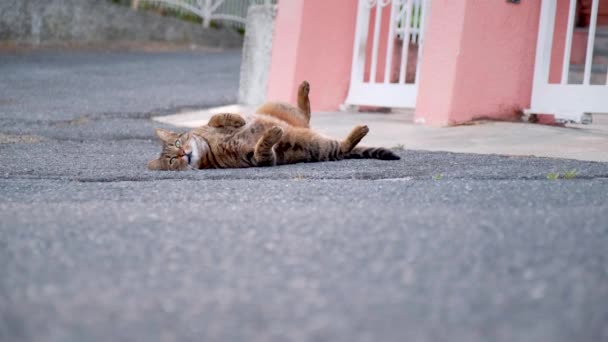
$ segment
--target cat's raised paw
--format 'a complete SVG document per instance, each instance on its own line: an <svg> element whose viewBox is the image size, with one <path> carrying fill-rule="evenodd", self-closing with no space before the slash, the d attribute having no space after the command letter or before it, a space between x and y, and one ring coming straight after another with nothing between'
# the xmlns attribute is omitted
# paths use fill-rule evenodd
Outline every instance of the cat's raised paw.
<svg viewBox="0 0 608 342"><path fill-rule="evenodd" d="M364 125L360 125L362 126L358 126L353 129L349 137L353 139L354 140L359 140L359 141L368 134L369 130L368 126Z"/></svg>
<svg viewBox="0 0 608 342"><path fill-rule="evenodd" d="M310 86L309 82L305 81L303 81L300 85L298 90L298 94L301 96L308 96L310 91Z"/></svg>
<svg viewBox="0 0 608 342"><path fill-rule="evenodd" d="M341 148L342 153L349 153L361 140L369 131L368 127L364 125L356 126L342 143Z"/></svg>

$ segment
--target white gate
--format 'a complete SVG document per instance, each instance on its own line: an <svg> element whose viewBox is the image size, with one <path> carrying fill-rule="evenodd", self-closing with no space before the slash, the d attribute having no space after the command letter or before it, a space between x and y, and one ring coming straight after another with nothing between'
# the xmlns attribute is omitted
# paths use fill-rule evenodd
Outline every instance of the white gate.
<svg viewBox="0 0 608 342"><path fill-rule="evenodd" d="M160 6L187 12L197 16L201 18L204 27L209 28L212 20L227 21L231 23L233 27L245 28L247 11L250 5L264 4L269 6L275 4L277 0L132 0L132 8L136 10L141 3L156 4Z"/></svg>
<svg viewBox="0 0 608 342"><path fill-rule="evenodd" d="M424 34L424 24L429 0L358 0L358 7L349 93L345 102L346 106L366 105L384 107L414 107L416 102L419 60ZM374 11L373 27L369 21ZM383 21L383 15L388 14L388 21ZM385 40L381 35L383 31L387 35ZM371 33L371 46L367 43ZM371 61L367 58L371 52Z"/></svg>
<svg viewBox="0 0 608 342"><path fill-rule="evenodd" d="M608 78L605 62L601 62L603 57L597 52L602 50L596 43L596 34L600 42L608 42L608 27L604 27L597 30L598 9L600 0L592 0L591 5L591 12L588 28L575 29L575 16L582 5L575 0L568 0L568 14L563 54L563 63L558 67L551 68L551 63L556 61L553 44L556 39L556 32L564 28L555 27L557 12L557 0L542 0L536 55L531 108L525 112L533 114L539 114L543 113L554 114L557 120L563 122L588 122L591 116L587 113L608 113L608 86L606 82ZM573 39L580 33L586 34L586 50L579 64L571 63L573 56ZM558 81L559 76L556 71L561 71L561 77Z"/></svg>

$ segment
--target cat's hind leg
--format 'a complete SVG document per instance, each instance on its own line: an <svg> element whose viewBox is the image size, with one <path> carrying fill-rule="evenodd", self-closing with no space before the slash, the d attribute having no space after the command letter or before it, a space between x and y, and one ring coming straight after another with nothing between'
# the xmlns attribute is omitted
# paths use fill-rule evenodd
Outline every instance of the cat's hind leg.
<svg viewBox="0 0 608 342"><path fill-rule="evenodd" d="M308 123L310 122L311 114L311 109L309 97L310 89L310 85L307 81L303 81L299 86L298 91L298 107Z"/></svg>
<svg viewBox="0 0 608 342"><path fill-rule="evenodd" d="M357 126L351 130L350 134L340 143L340 147L342 154L346 154L350 153L355 146L360 142L365 135L369 132L369 128L364 125L360 125L362 126Z"/></svg>
<svg viewBox="0 0 608 342"><path fill-rule="evenodd" d="M267 115L282 120L292 126L297 127L309 128L309 126L311 115L311 109L309 96L310 90L310 86L307 81L303 81L298 88L298 96L297 107L291 104L280 102L267 102L263 104L256 110L256 114Z"/></svg>
<svg viewBox="0 0 608 342"><path fill-rule="evenodd" d="M273 150L273 146L279 142L283 135L283 129L277 126L274 126L264 133L262 137L257 141L254 151L254 159L257 166L271 166L276 164L276 158Z"/></svg>

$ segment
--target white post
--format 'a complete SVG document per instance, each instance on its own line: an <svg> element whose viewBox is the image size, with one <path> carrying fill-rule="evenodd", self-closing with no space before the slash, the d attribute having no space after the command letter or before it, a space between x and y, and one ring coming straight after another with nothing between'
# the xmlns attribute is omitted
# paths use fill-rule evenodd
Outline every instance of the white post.
<svg viewBox="0 0 608 342"><path fill-rule="evenodd" d="M358 94L355 89L363 83L366 57L366 50L368 35L368 30L370 11L366 3L366 0L358 0L355 33L355 37L353 45L353 52L351 70L350 84L348 94L344 104L341 106L341 110L352 110L352 106L358 99Z"/></svg>
<svg viewBox="0 0 608 342"><path fill-rule="evenodd" d="M397 3L396 5L397 0L392 0L391 7L389 23L389 34L387 44L387 50L385 58L385 64L384 83L390 83L390 73L392 68L391 63L392 65L392 57L394 46L395 36L395 32L397 28L395 18L396 18L395 14L397 7Z"/></svg>
<svg viewBox="0 0 608 342"><path fill-rule="evenodd" d="M376 6L376 10L374 28L372 48L372 57L370 75L370 83L376 83L376 74L377 64L378 50L380 29L380 25L382 17L382 11L381 0L378 0Z"/></svg>
<svg viewBox="0 0 608 342"><path fill-rule="evenodd" d="M417 37L419 34L419 19L421 8L420 0L414 0L413 9L412 25L412 29L410 41L412 44L416 43Z"/></svg>
<svg viewBox="0 0 608 342"><path fill-rule="evenodd" d="M355 37L353 49L353 53L351 75L351 81L363 82L365 63L365 57L368 35L368 28L370 11L365 4L365 0L359 0L357 12L357 16L355 32Z"/></svg>
<svg viewBox="0 0 608 342"><path fill-rule="evenodd" d="M197 4L198 4L201 10L202 18L202 24L204 28L208 28L210 27L211 17L211 12L212 0L197 0Z"/></svg>
<svg viewBox="0 0 608 342"><path fill-rule="evenodd" d="M561 84L568 84L568 78L570 62L571 55L572 41L574 25L574 18L576 10L576 4L577 0L570 0L570 4L568 18L568 22L567 26L565 47L564 54L564 58L562 67L562 71Z"/></svg>
<svg viewBox="0 0 608 342"><path fill-rule="evenodd" d="M405 22L402 21L403 25L403 35L402 40L403 44L402 46L401 61L400 70L399 83L404 84L406 83L406 72L408 60L409 44L409 38L411 27L412 10L413 6L413 0L404 0L408 3L405 6Z"/></svg>
<svg viewBox="0 0 608 342"><path fill-rule="evenodd" d="M593 0L592 4L592 8L590 25L588 35L588 39L585 64L583 85L589 85L590 81L591 74L592 68L592 62L594 46L598 12L599 0Z"/></svg>
<svg viewBox="0 0 608 342"><path fill-rule="evenodd" d="M424 35L426 22L426 18L430 10L430 0L422 0L420 7L421 14L420 15L420 22L418 28L418 42L417 40L418 45L417 58L416 68L415 83L419 84L420 67L421 63L422 51L424 43Z"/></svg>
<svg viewBox="0 0 608 342"><path fill-rule="evenodd" d="M549 68L551 60L552 41L554 29L556 10L556 2L543 0L541 4L539 23L539 28L537 38L537 45L534 69L532 95L532 101L531 108L534 109L538 106L537 102L539 101L546 86L549 80Z"/></svg>

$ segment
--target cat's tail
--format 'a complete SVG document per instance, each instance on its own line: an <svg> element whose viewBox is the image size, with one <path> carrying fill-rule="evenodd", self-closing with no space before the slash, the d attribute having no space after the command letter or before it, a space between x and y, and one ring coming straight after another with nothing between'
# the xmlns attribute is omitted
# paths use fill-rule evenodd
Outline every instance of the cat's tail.
<svg viewBox="0 0 608 342"><path fill-rule="evenodd" d="M388 148L378 147L356 147L351 150L352 151L343 158L348 159L369 159L392 160L399 160L400 156L395 153Z"/></svg>

